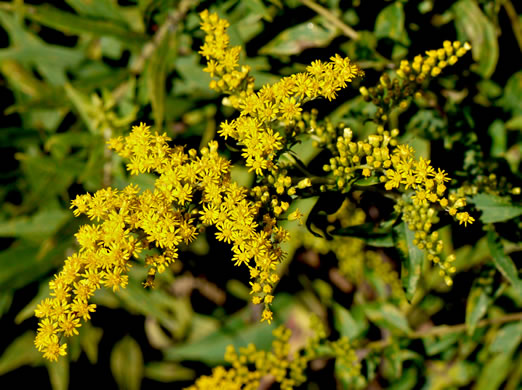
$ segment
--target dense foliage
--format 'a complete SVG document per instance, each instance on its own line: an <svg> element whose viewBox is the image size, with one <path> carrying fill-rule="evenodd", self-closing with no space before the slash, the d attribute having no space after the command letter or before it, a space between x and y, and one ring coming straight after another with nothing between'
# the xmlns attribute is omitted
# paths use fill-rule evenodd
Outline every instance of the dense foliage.
<svg viewBox="0 0 522 390"><path fill-rule="evenodd" d="M43 387L61 389L102 385L124 388L347 388L435 389L468 387L476 389L517 388L522 380L522 281L519 276L522 222L520 159L522 150L522 72L518 61L522 48L521 18L511 1L406 2L272 1L161 1L67 0L61 6L18 2L0 4L3 45L0 57L5 116L0 148L11 159L2 169L0 228L0 322L5 333L0 344L0 383L16 380L22 386L38 377Z"/></svg>

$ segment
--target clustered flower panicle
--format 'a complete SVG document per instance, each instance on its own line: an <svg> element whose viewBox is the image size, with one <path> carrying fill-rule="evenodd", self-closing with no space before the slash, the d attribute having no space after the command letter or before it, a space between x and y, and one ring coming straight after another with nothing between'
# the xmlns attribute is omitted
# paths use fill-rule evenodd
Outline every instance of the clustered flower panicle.
<svg viewBox="0 0 522 390"><path fill-rule="evenodd" d="M337 92L358 77L364 74L362 70L348 58L337 55L331 58L330 62L314 61L304 72L285 77L273 85L265 85L257 94L254 90L253 78L248 76L249 68L243 65L239 71L239 47L229 47L229 38L226 31L229 23L205 10L200 15L202 20L201 27L207 34L200 52L207 60L205 71L215 78L210 83L211 88L230 95L228 101L232 106L239 110L240 116L232 121L226 121L222 123L218 132L224 139L233 138L242 148L242 155L246 162L247 167L258 175L263 175L266 170L277 171L274 161L287 142L277 129L281 123L292 123L300 119L302 110L301 105L320 96L329 100L335 99Z"/></svg>
<svg viewBox="0 0 522 390"><path fill-rule="evenodd" d="M75 215L85 214L91 219L102 223L82 226L76 236L81 250L67 259L61 272L50 282L51 296L38 305L35 313L41 320L35 344L47 359L54 360L65 353L66 343L60 344L61 335L68 337L78 333L76 329L81 325L80 319L88 320L96 306L88 301L102 285L116 291L129 283L127 273L132 265L131 258L136 258L143 249L154 249L159 253L146 256L145 262L149 269L149 277L144 285L152 286L154 276L166 270L178 257L177 248L181 242L188 244L193 241L201 230L209 226L216 227L216 239L231 244L235 266L247 266L250 271L252 292L255 303L265 303L262 319L271 322L272 316L269 306L273 299L272 291L279 278L275 271L282 254L279 245L290 237L285 230L273 225L267 227L257 214L261 205L248 199L247 190L230 179L230 162L217 153L217 141L212 141L198 153L194 148L185 153L183 146L169 147L167 135L152 134L147 125L134 126L130 136L113 138L108 146L130 161L126 167L132 175L151 171L158 175L154 189L140 192L138 186L131 184L121 191L110 188L100 190L93 195L80 195L72 203ZM196 198L201 199L198 205L193 202Z"/></svg>
<svg viewBox="0 0 522 390"><path fill-rule="evenodd" d="M385 190L403 193L396 207L415 234L415 244L428 252L429 259L439 265L447 283L451 284L452 256L441 261L442 242L431 228L437 220L437 208L443 208L465 225L475 221L467 212L458 212L465 204L465 198L452 194L446 196L447 173L431 166L429 160L415 158L413 148L397 142L398 129L388 131L380 124L376 133L356 142L352 130L326 122L326 127L316 122L316 113L302 113L302 104L317 98L334 99L338 91L363 73L350 59L335 55L329 62L315 61L304 72L287 77L256 92L248 67L239 65L240 47L229 47L228 22L205 10L201 15L201 27L207 34L200 52L207 61L206 71L213 77L209 87L228 95L225 102L238 110L239 116L221 124L219 134L236 142L247 167L256 175L257 185L247 190L231 180L231 162L218 154L218 141L212 141L199 151L169 144L170 138L165 134L152 133L144 123L133 127L129 136L110 139L108 146L128 161L127 168L130 174L152 173L157 176L153 189L143 191L136 185L130 184L122 190L106 188L92 194L79 195L72 203L74 216L84 214L96 223L82 226L76 235L80 250L66 259L63 269L49 282L51 298L46 298L36 307L35 314L40 320L35 345L45 358L54 361L66 354L67 343L62 339L77 334L82 320L86 322L97 307L89 301L101 286L115 290L126 287L133 258L144 261L149 270L145 286L153 287L155 275L168 269L178 258L178 247L181 243L190 244L199 233L212 226L216 239L231 245L233 264L249 268L252 303L265 305L260 319L269 323L274 319L270 306L274 298L273 290L279 279L277 267L284 255L280 244L290 239L289 232L277 225L278 219L299 220L303 216L297 209L284 219L292 201L304 191L313 191L313 178L292 177L287 165L278 158L296 142L296 134L312 135L317 145L331 151L332 157L324 169L329 177L321 179L320 191L325 189L346 192L360 178L374 178ZM290 388L304 381L302 371L309 359L296 356L290 361L286 358L289 333L279 329L273 351L268 353L249 347L237 354L229 349L227 360L234 366L232 370L216 369L212 377L198 381L195 388L238 388L238 384L254 388L263 373L272 374L283 388ZM427 52L428 58L416 57L414 63L402 62L390 89L385 79L376 93L360 90L364 97L371 96L381 110L380 120L385 121L383 107L413 85L418 85L429 75L434 76L448 64L452 64L469 49L469 45L444 43L444 49ZM329 346L336 351L349 351L345 341ZM245 365L249 361L259 369L251 373ZM346 364L357 367L356 360L346 358ZM392 276L387 282L394 287L397 283Z"/></svg>
<svg viewBox="0 0 522 390"><path fill-rule="evenodd" d="M184 390L211 390L216 389L239 390L252 390L259 389L262 383L277 382L282 390L291 390L305 383L306 379L305 371L309 362L325 355L336 358L342 363L345 375L360 382L365 379L361 376L361 364L350 341L345 337L335 341L326 340L326 333L319 319L312 315L310 327L313 332L307 340L303 348L294 350L291 340L292 331L284 325L280 326L273 331L274 338L270 351L259 350L252 343L245 347L239 347L239 354L232 344L228 346L225 355L225 360L231 367L227 368L220 366L214 368L211 375L199 377L194 384ZM321 348L327 353L320 352Z"/></svg>

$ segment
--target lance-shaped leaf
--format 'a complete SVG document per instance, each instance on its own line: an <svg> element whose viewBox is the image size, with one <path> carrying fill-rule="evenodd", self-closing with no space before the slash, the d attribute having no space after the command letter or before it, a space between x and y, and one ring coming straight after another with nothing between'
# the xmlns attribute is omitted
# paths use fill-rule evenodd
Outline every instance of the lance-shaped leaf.
<svg viewBox="0 0 522 390"><path fill-rule="evenodd" d="M503 245L500 241L499 236L495 232L491 231L488 234L488 244L493 261L496 267L501 273L513 286L518 295L522 297L522 280L518 276L518 272L516 267L512 260L504 251Z"/></svg>
<svg viewBox="0 0 522 390"><path fill-rule="evenodd" d="M494 223L506 221L522 214L522 206L511 204L510 200L491 194L480 193L470 198L470 202L475 204L475 205L482 213L480 219L485 223Z"/></svg>
<svg viewBox="0 0 522 390"><path fill-rule="evenodd" d="M405 289L407 299L411 300L415 293L421 274L421 269L424 258L424 252L417 247L413 242L414 238L414 232L410 230L404 222L397 226L396 231L398 234L398 241L402 240L406 242L407 253L402 252L404 256L404 260L402 264L402 268L401 277L403 286Z"/></svg>

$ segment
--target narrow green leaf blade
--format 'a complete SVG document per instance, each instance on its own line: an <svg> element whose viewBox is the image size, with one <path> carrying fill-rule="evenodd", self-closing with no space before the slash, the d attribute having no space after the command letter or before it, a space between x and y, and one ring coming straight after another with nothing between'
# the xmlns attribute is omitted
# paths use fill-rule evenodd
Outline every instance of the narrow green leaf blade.
<svg viewBox="0 0 522 390"><path fill-rule="evenodd" d="M469 295L466 306L466 316L465 321L467 326L468 334L472 335L476 328L478 321L485 315L490 302L490 298L489 297L482 286L477 286L471 290L471 292Z"/></svg>
<svg viewBox="0 0 522 390"><path fill-rule="evenodd" d="M407 225L403 221L397 228L399 235L399 239L404 239L406 243L407 251L405 262L402 266L401 278L407 299L411 300L415 293L421 274L421 270L424 259L424 252L417 247L413 242L414 238L414 232L409 229Z"/></svg>
<svg viewBox="0 0 522 390"><path fill-rule="evenodd" d="M520 215L522 215L522 207L517 205L512 204L509 200L492 194L479 193L470 198L470 202L475 204L475 205L482 213L480 219L485 223L494 223L507 221Z"/></svg>
<svg viewBox="0 0 522 390"><path fill-rule="evenodd" d="M364 309L367 316L371 321L376 323L380 326L386 328L395 333L401 333L408 334L411 330L404 314L394 305L387 303L368 304Z"/></svg>
<svg viewBox="0 0 522 390"><path fill-rule="evenodd" d="M492 352L502 352L511 351L517 348L522 340L522 321L514 323L505 325L498 331L495 338L488 349Z"/></svg>
<svg viewBox="0 0 522 390"><path fill-rule="evenodd" d="M0 357L0 376L21 366L35 363L42 360L42 355L38 352L34 346L34 332L28 330L27 332L15 339L6 349Z"/></svg>
<svg viewBox="0 0 522 390"><path fill-rule="evenodd" d="M67 356L61 358L56 362L45 361L48 371L50 380L53 390L67 390L69 387L69 378L70 374L69 367L69 360Z"/></svg>
<svg viewBox="0 0 522 390"><path fill-rule="evenodd" d="M518 276L518 272L516 267L514 263L510 257L505 254L503 246L498 236L495 232L491 231L488 234L488 244L493 261L496 267L507 280L512 284L519 296L522 296L522 280Z"/></svg>
<svg viewBox="0 0 522 390"><path fill-rule="evenodd" d="M116 344L113 349L111 355L111 370L116 381L120 389L133 390L139 390L143 376L144 366L142 353L139 345L131 336L126 336Z"/></svg>

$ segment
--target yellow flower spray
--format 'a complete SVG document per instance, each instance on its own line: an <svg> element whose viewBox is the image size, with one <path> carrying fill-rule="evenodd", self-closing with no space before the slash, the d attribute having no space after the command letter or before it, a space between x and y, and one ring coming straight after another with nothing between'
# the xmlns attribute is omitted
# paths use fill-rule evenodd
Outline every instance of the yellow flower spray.
<svg viewBox="0 0 522 390"><path fill-rule="evenodd" d="M329 62L315 61L304 72L287 77L256 92L248 67L239 65L240 47L230 47L227 32L228 22L205 10L201 15L201 27L207 34L200 52L207 60L205 71L212 75L211 88L228 95L224 102L239 110L238 118L221 123L219 134L226 140L234 140L240 148L247 167L261 179L258 185L249 190L230 180L230 161L219 155L217 141L213 141L199 151L169 146L166 134L151 133L145 124L136 125L127 137L118 137L109 141L109 147L128 161L127 169L131 175L151 172L158 175L153 189L144 191L132 184L121 190L109 188L77 197L72 203L75 215L85 214L97 224L82 226L76 235L80 250L66 259L63 269L50 281L51 297L43 300L34 312L40 320L35 345L45 358L54 361L66 354L67 343L63 339L77 334L82 320L87 322L97 306L88 302L94 293L103 286L117 291L128 284L128 271L141 253L149 270L144 286L153 287L155 274L165 271L178 257L177 248L180 243L190 244L207 226L215 226L216 238L231 245L233 264L249 268L252 303L265 305L260 320L271 323L273 316L270 306L274 298L273 290L279 279L277 268L284 254L279 244L290 239L289 233L276 222L288 209L293 199L314 187L313 178L293 178L278 160L282 153L289 151L298 133L315 137L318 146L328 148L334 155L324 169L330 177L318 188L345 192L357 178L375 176L388 191L397 190L411 195L396 204L409 228L415 231L417 246L426 249L433 262L439 263L449 285L452 270L450 258L443 262L438 258L442 245L435 233L428 234L436 217L435 204L445 209L461 223L472 223L474 219L465 212L458 212L465 204L464 197L444 196L448 179L444 171L436 170L425 159L416 159L411 148L397 143L398 130L386 131L383 126L366 140L354 142L352 130L343 128L341 136L335 126L306 128L303 124L302 104L317 98L335 99L338 91L364 73L349 59L335 55ZM414 64L403 62L391 86L419 85L428 75L434 76L448 64L452 64L470 47L444 43L443 51L428 52L428 59L416 58ZM307 362L297 359L284 369L296 373L291 382L284 382L278 367L269 369L285 389L304 381L299 374ZM239 383L226 372L217 368L210 383L227 383L228 388L239 388ZM390 98L380 100L374 95L375 104L382 106L380 120L384 120L385 109L394 96L405 98L391 90L385 93ZM238 367L242 383L258 384L259 374L245 373ZM258 365L266 356L254 349L251 354ZM278 347L272 353L282 360L287 351ZM283 343L289 336L283 329L276 335ZM297 210L286 219L298 219L303 215ZM362 90L362 95L371 99L373 91ZM381 90L389 88L385 79ZM197 388L207 388L198 381Z"/></svg>

